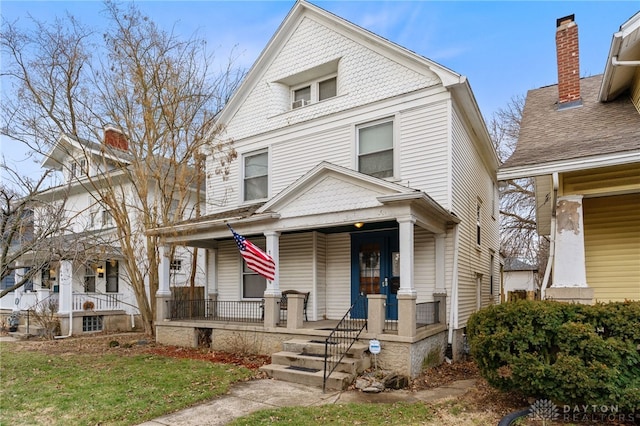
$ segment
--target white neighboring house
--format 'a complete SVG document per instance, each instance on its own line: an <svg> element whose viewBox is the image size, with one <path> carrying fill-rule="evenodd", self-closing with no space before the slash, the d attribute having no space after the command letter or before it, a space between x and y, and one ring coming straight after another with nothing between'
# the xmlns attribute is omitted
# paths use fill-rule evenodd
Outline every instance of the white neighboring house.
<svg viewBox="0 0 640 426"><path fill-rule="evenodd" d="M113 126L106 126L102 143L76 139L62 134L43 160L42 167L62 173L63 184L43 190L38 196L39 202L63 206L66 221L59 236L51 240L51 247L57 254L49 264L33 277L33 281L0 299L2 312L40 310L52 300L57 311L61 335L79 334L88 332L141 329L139 313L135 296L122 261L124 254L120 248L115 221L108 207L101 203L98 185L118 185L117 191L132 205L128 210L132 229L145 229L135 207L139 202L132 186L131 178L120 166L129 164L128 142L122 133ZM192 262L192 250L177 246L170 264L170 284L172 288L188 286ZM14 273L19 277L30 265L33 253L24 256ZM199 264L196 271L196 282L201 288L205 282L202 268ZM143 255L138 263L141 269L147 267ZM38 227L38 209L35 207L34 226ZM29 332L33 333L37 326L32 319ZM193 211L193 202L189 202L185 212Z"/></svg>
<svg viewBox="0 0 640 426"><path fill-rule="evenodd" d="M374 337L382 342L381 362L410 376L417 375L428 352L435 349L443 355L448 346L455 358L463 349L464 328L470 315L481 307L500 302L498 210L496 175L498 160L467 78L305 1L297 1L219 117L226 138L232 139L239 155L226 181L213 173L216 163L211 157L207 163L207 216L151 232L163 236L167 250L173 244L207 248L207 296L212 302L210 322L197 324L163 311L155 324L158 342L195 346L194 328L212 330L212 346L224 347L224 332L245 332L250 328L228 322L250 321L253 341L260 341L260 352L280 351L283 340L299 335L325 337L340 318L368 316L368 326L359 339L365 342ZM275 260L277 276L271 282L247 269L226 224L268 252ZM305 317L279 316L272 312L285 289L309 293ZM215 312L232 305L240 313L243 305L259 306L248 314L228 315L220 322ZM348 311L361 295L369 299L368 313ZM169 281L163 281L158 296L161 301L169 298ZM438 316L420 317L435 306Z"/></svg>
<svg viewBox="0 0 640 426"><path fill-rule="evenodd" d="M504 262L503 275L503 289L505 300L508 300L508 293L515 291L537 291L535 276L537 272L537 267L522 261L516 258L506 258Z"/></svg>

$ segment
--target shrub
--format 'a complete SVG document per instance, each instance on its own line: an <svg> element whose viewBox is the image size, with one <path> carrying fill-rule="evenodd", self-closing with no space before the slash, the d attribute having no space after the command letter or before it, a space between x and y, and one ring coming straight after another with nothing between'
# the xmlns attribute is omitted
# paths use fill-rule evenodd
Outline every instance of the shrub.
<svg viewBox="0 0 640 426"><path fill-rule="evenodd" d="M522 300L489 307L472 315L468 321L467 330L472 354L483 377L493 386L504 391L519 391L527 396L550 399L559 404L575 405L580 404L605 406L617 405L620 410L637 410L640 406L640 302L631 302L590 305L569 304L550 301L530 301Z"/></svg>

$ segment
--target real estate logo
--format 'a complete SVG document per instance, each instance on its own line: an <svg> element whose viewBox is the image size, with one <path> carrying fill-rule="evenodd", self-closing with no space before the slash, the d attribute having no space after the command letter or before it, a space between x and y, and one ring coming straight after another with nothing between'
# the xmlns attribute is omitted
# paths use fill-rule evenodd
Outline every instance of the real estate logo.
<svg viewBox="0 0 640 426"><path fill-rule="evenodd" d="M542 399L540 400L536 400L530 407L530 412L529 417L535 420L540 420L544 421L549 420L555 420L559 418L560 414L558 407L551 401L546 399Z"/></svg>

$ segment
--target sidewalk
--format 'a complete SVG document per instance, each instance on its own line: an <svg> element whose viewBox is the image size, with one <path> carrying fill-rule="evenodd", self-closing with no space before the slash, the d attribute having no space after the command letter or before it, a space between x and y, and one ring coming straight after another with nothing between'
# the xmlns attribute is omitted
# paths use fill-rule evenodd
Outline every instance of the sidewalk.
<svg viewBox="0 0 640 426"><path fill-rule="evenodd" d="M403 390L384 392L377 394L368 394L356 390L340 392L336 391L324 393L319 388L269 379L261 379L232 385L229 394L208 402L195 406L142 423L138 426L211 426L224 425L236 418L241 417L262 409L292 406L317 406L326 404L347 403L391 403L400 401L407 402L432 402L447 398L461 396L470 388L475 385L475 380L462 380L442 387L414 392Z"/></svg>

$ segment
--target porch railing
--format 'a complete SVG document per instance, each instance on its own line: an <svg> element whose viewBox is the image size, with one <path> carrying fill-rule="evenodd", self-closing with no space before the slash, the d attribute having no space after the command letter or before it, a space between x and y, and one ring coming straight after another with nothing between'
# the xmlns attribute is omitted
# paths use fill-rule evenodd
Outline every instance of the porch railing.
<svg viewBox="0 0 640 426"><path fill-rule="evenodd" d="M263 303L260 301L223 301L207 299L200 299L198 300L173 300L167 301L170 320L183 320L188 319L248 323L263 323Z"/></svg>
<svg viewBox="0 0 640 426"><path fill-rule="evenodd" d="M427 302L421 303L416 304L416 325L417 327L434 324L438 324L440 322L439 315L439 305L440 301L435 301L431 302Z"/></svg>
<svg viewBox="0 0 640 426"><path fill-rule="evenodd" d="M122 295L118 293L73 293L72 306L73 311L93 310L95 311L118 310L122 309L121 302Z"/></svg>
<svg viewBox="0 0 640 426"><path fill-rule="evenodd" d="M326 389L326 382L330 376L353 345L358 339L360 335L367 325L367 301L366 296L360 296L345 314L338 324L331 332L325 341L324 371L323 380L323 393Z"/></svg>

